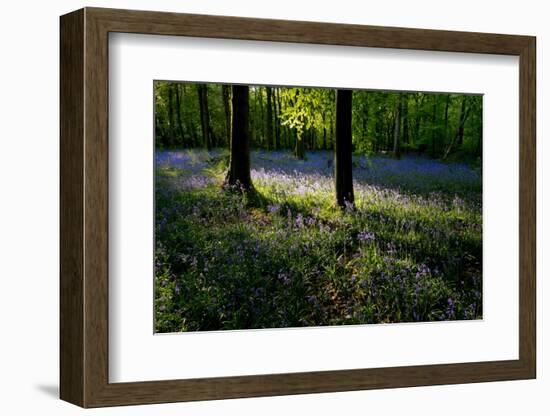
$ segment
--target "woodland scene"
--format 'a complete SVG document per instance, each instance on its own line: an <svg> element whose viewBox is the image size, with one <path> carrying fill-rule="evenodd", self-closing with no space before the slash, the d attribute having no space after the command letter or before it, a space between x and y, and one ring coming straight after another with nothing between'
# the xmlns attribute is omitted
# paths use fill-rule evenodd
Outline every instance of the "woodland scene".
<svg viewBox="0 0 550 416"><path fill-rule="evenodd" d="M154 81L155 118L155 332L175 332L482 319L482 95L319 88Z"/></svg>

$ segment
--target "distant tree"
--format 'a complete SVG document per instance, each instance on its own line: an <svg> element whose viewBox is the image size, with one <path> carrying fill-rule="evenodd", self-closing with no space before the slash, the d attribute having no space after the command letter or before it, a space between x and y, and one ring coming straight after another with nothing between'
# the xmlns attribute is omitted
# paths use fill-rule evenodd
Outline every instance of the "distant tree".
<svg viewBox="0 0 550 416"><path fill-rule="evenodd" d="M436 157L436 147L437 127L436 123L437 115L437 106L438 96L434 94L433 96L432 94L432 105L431 128L431 155L432 157Z"/></svg>
<svg viewBox="0 0 550 416"><path fill-rule="evenodd" d="M248 191L253 189L250 172L250 148L249 125L249 90L248 86L236 85L232 85L232 118L229 168L226 177L226 184L234 186L239 186Z"/></svg>
<svg viewBox="0 0 550 416"><path fill-rule="evenodd" d="M210 120L208 100L207 84L197 84L197 88L199 100L200 115L201 121L201 126L204 144L207 149L211 150L213 145L211 140L212 138L210 126Z"/></svg>
<svg viewBox="0 0 550 416"><path fill-rule="evenodd" d="M169 135L167 144L170 148L174 146L176 133L175 129L174 114L174 98L173 96L174 84L170 84L168 87L168 101Z"/></svg>
<svg viewBox="0 0 550 416"><path fill-rule="evenodd" d="M184 144L185 136L181 113L182 111L180 84L175 84L176 111L178 131L179 135L179 144L180 146Z"/></svg>
<svg viewBox="0 0 550 416"><path fill-rule="evenodd" d="M457 144L459 147L463 145L464 137L464 127L470 111L470 107L466 108L467 98L467 96L463 96L461 102L460 116L459 118L460 122L458 127L458 131Z"/></svg>
<svg viewBox="0 0 550 416"><path fill-rule="evenodd" d="M394 133L393 150L393 154L396 159L400 159L401 157L400 147L401 125L401 114L402 98L402 94L398 94L397 97L395 107L395 112Z"/></svg>
<svg viewBox="0 0 550 416"><path fill-rule="evenodd" d="M401 142L406 144L407 146L409 143L409 135L410 137L409 128L409 98L408 94L404 94L404 99L402 103L402 108L401 108L403 128L402 134L402 138Z"/></svg>
<svg viewBox="0 0 550 416"><path fill-rule="evenodd" d="M335 153L335 183L337 204L341 207L354 203L354 199L352 169L352 90L337 90L336 97L336 130Z"/></svg>
<svg viewBox="0 0 550 416"><path fill-rule="evenodd" d="M466 107L467 96L463 96L461 102L460 113L459 113L457 130L455 135L449 144L442 158L442 159L446 159L449 155L453 149L456 143L459 147L463 143L464 131L464 127L469 114L472 107Z"/></svg>
<svg viewBox="0 0 550 416"><path fill-rule="evenodd" d="M273 96L271 87L266 87L267 96L266 115L266 147L269 149L276 149L276 146L273 140Z"/></svg>
<svg viewBox="0 0 550 416"><path fill-rule="evenodd" d="M281 136L280 113L280 102L278 88L274 88L273 91L273 98L272 96L274 114L273 117L274 119L275 149L279 149L281 146Z"/></svg>

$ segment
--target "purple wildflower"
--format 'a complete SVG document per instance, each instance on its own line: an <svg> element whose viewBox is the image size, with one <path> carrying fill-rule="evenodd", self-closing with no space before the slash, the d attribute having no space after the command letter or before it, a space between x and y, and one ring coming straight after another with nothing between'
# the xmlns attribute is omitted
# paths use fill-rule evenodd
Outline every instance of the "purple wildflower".
<svg viewBox="0 0 550 416"><path fill-rule="evenodd" d="M358 238L360 242L365 243L367 243L375 240L375 236L374 233L364 230L365 231L360 231L358 234Z"/></svg>

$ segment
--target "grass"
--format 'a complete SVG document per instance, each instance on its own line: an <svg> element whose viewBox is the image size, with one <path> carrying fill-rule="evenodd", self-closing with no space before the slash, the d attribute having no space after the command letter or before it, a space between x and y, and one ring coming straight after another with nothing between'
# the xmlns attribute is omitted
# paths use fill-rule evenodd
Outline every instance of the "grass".
<svg viewBox="0 0 550 416"><path fill-rule="evenodd" d="M409 157L398 161L385 157L354 157L356 208L342 211L335 206L329 152L311 152L306 161L298 161L285 152L252 152L252 174L256 195L252 197L221 189L227 156L222 152L186 151L157 152L156 188L155 323L157 332L314 326L352 324L478 319L482 317L481 280L482 246L481 179L480 171L458 163L446 164L418 157Z"/></svg>

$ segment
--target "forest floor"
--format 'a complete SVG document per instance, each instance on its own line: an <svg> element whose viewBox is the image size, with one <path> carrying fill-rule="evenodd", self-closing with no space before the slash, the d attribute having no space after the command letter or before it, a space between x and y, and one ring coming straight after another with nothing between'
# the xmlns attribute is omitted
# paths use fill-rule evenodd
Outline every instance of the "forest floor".
<svg viewBox="0 0 550 416"><path fill-rule="evenodd" d="M478 319L482 318L482 243L481 170L459 163L445 163L418 156L404 156L400 161L384 156L354 157L355 208L342 211L335 206L332 173L332 153L327 151L307 152L307 160L297 160L288 152L252 151L251 172L256 194L252 197L221 189L228 160L226 151L187 150L157 151L156 156L155 326L157 332L313 326L351 324Z"/></svg>

